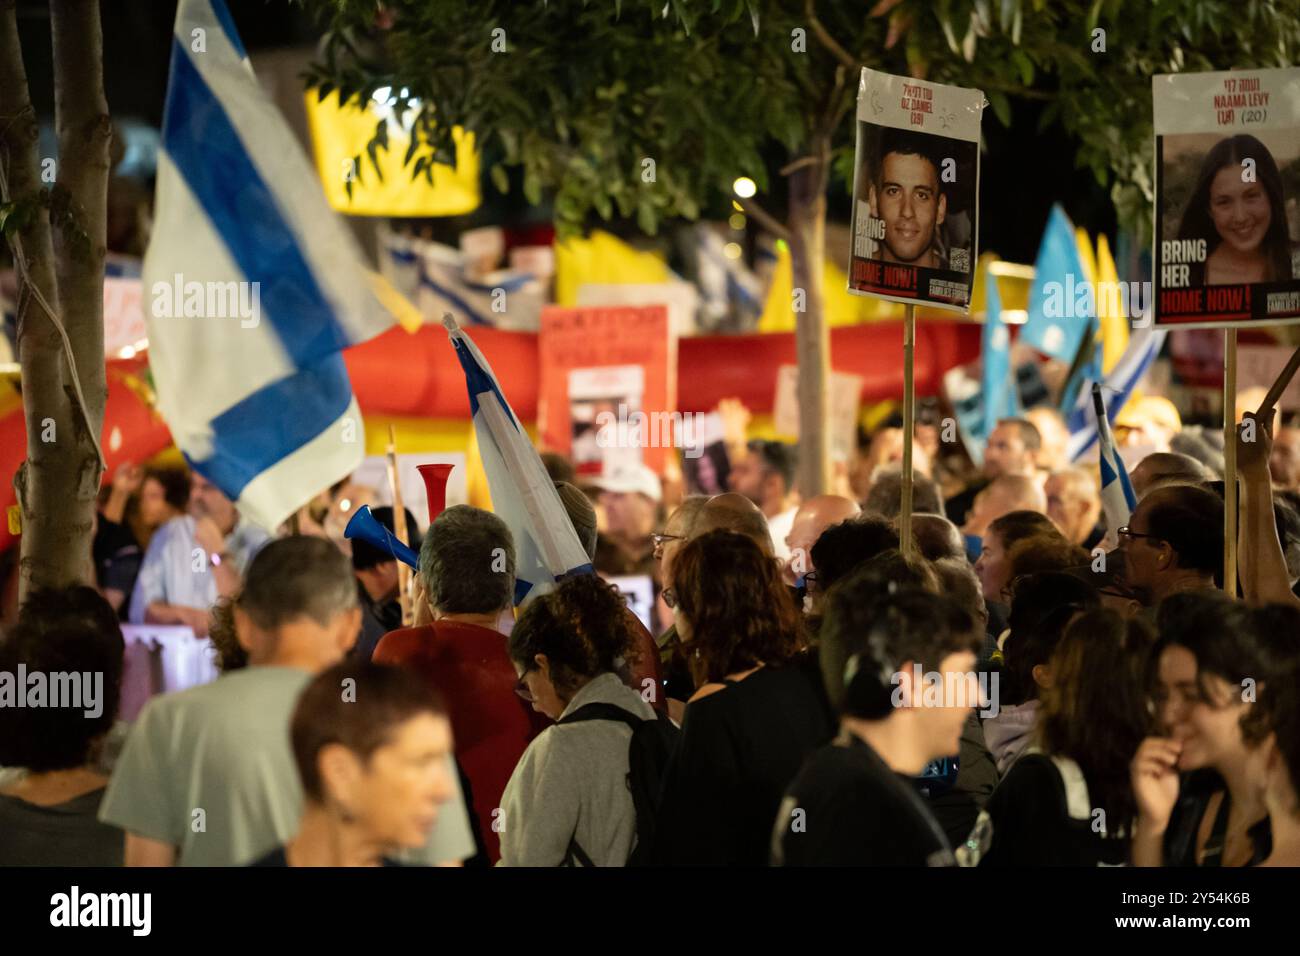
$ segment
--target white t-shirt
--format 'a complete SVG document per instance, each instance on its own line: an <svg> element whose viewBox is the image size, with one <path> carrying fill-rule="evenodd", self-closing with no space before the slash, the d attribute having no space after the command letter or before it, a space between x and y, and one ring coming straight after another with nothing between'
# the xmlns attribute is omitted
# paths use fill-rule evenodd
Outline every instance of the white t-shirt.
<svg viewBox="0 0 1300 956"><path fill-rule="evenodd" d="M791 554L790 550L786 543L786 537L790 532L798 509L796 505L767 519L768 525L776 556L783 562L789 561Z"/></svg>
<svg viewBox="0 0 1300 956"><path fill-rule="evenodd" d="M236 866L252 862L284 843L297 832L303 805L303 794L289 739L289 723L299 695L312 678L306 671L280 666L255 666L225 674L212 683L153 698L138 717L115 768L99 811L101 821L178 848L179 865ZM456 794L443 807L425 848L401 859L428 864L461 861L473 855L475 848L454 765L450 771Z"/></svg>

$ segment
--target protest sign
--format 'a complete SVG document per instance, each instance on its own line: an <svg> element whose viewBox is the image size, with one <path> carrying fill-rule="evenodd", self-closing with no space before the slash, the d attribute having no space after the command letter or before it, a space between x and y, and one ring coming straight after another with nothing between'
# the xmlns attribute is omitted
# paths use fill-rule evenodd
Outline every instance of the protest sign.
<svg viewBox="0 0 1300 956"><path fill-rule="evenodd" d="M1272 325L1300 321L1300 249L1293 237L1300 234L1295 203L1300 199L1300 68L1161 75L1153 78L1156 167L1156 208L1154 236L1155 323L1179 328Z"/></svg>
<svg viewBox="0 0 1300 956"><path fill-rule="evenodd" d="M612 459L640 461L661 473L671 450L683 441L682 417L676 412L676 339L671 333L667 306L622 306L565 308L551 306L543 310L539 343L540 382L539 429L544 447L582 459L583 471L597 471L614 463Z"/></svg>
<svg viewBox="0 0 1300 956"><path fill-rule="evenodd" d="M863 69L857 105L857 139L852 216L852 241L848 291L906 303L923 303L968 313L977 251L977 231L980 124L985 96L976 91Z"/></svg>

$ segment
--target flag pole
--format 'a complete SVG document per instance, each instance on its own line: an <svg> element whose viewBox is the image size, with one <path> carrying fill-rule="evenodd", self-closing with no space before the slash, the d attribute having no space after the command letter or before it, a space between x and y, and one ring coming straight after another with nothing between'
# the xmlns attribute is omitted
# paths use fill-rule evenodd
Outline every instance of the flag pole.
<svg viewBox="0 0 1300 956"><path fill-rule="evenodd" d="M912 520L913 478L914 407L915 403L914 384L915 310L914 304L906 304L904 319L904 379L903 424L904 437L902 471L900 523L900 549L905 556L911 555L913 550Z"/></svg>
<svg viewBox="0 0 1300 956"><path fill-rule="evenodd" d="M408 532L405 509L401 494L396 451L395 426L390 423L388 427L387 468L393 502L394 533L403 544L408 543ZM411 596L411 570L403 561L397 561L399 587L398 587L403 627L410 627L413 622L413 612Z"/></svg>
<svg viewBox="0 0 1300 956"><path fill-rule="evenodd" d="M1224 502L1225 507L1224 530L1224 564L1223 587L1228 596L1235 597L1237 592L1237 533L1238 515L1236 409L1237 349L1237 329L1233 327L1225 330L1223 406L1224 452L1225 469Z"/></svg>
<svg viewBox="0 0 1300 956"><path fill-rule="evenodd" d="M1272 415L1279 400L1300 367L1300 348L1297 348L1280 374L1271 387L1255 414L1256 419L1270 427L1272 423Z"/></svg>

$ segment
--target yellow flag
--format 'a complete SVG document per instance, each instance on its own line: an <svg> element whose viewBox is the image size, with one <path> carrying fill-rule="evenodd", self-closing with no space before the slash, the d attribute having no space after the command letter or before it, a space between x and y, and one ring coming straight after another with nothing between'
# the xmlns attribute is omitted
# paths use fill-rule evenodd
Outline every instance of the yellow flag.
<svg viewBox="0 0 1300 956"><path fill-rule="evenodd" d="M903 306L880 299L850 294L847 290L847 275L830 260L825 260L823 267L823 310L827 327L834 327L901 318ZM788 244L782 241L776 245L777 260L773 268L763 311L757 328L761 332L792 332L796 326L795 302L793 295L793 269Z"/></svg>
<svg viewBox="0 0 1300 956"><path fill-rule="evenodd" d="M579 287L585 283L608 284L651 284L667 282L671 277L665 259L655 253L640 251L607 232L596 230L589 237L568 239L555 245L555 295L557 304L566 307L577 306Z"/></svg>
<svg viewBox="0 0 1300 956"><path fill-rule="evenodd" d="M479 162L472 134L453 130L458 166L434 165L431 184L422 176L412 179L413 166L403 166L410 139L395 118L389 121L389 148L375 155L383 175L381 182L365 151L385 107L370 104L366 110L354 105L341 109L335 92L320 102L313 91L305 95L306 111L313 144L317 170L329 204L344 214L407 217L453 216L471 212L480 205ZM350 180L352 188L351 198L346 188ZM352 159L359 156L358 169Z"/></svg>
<svg viewBox="0 0 1300 956"><path fill-rule="evenodd" d="M1129 340L1129 321L1126 315L1127 296L1121 297L1117 270L1109 249L1105 235L1099 235L1097 241L1096 282L1094 286L1099 327L1102 344L1102 374L1108 374L1123 355Z"/></svg>
<svg viewBox="0 0 1300 956"><path fill-rule="evenodd" d="M1076 227L1076 240L1080 257L1085 273L1085 279L1091 283L1095 281L1097 266L1091 242L1086 231L1080 227Z"/></svg>

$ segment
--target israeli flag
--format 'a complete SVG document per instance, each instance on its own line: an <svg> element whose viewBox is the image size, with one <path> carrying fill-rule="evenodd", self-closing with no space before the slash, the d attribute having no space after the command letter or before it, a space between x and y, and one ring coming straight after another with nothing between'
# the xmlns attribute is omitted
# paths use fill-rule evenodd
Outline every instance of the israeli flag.
<svg viewBox="0 0 1300 956"><path fill-rule="evenodd" d="M361 462L364 442L361 419L340 352L386 329L394 321L374 296L353 237L325 201L314 167L275 106L258 83L223 0L181 0L176 18L157 178L155 227L143 270L150 361L162 414L190 465L221 489L250 521L271 530L320 490L351 473Z"/></svg>
<svg viewBox="0 0 1300 956"><path fill-rule="evenodd" d="M1100 381L1106 415L1112 417L1117 415L1162 349L1167 330L1154 328L1149 311L1133 330L1126 350L1111 372ZM1093 396L1088 389L1082 389L1067 417L1067 426L1070 432L1068 455L1069 461L1078 461L1098 442L1100 433L1098 429Z"/></svg>
<svg viewBox="0 0 1300 956"><path fill-rule="evenodd" d="M1095 426L1100 444L1099 453L1101 484L1101 499L1107 527L1107 538L1111 546L1118 545L1116 530L1127 525L1137 502L1126 468L1115 446L1102 393L1102 386L1098 383L1092 383L1091 396L1095 418Z"/></svg>
<svg viewBox="0 0 1300 956"><path fill-rule="evenodd" d="M516 606L552 588L557 580L574 573L593 573L593 568L540 457L511 410L486 359L449 313L442 319L466 377L472 416L484 469L490 488L494 512L510 527L516 550Z"/></svg>
<svg viewBox="0 0 1300 956"><path fill-rule="evenodd" d="M1026 322L1020 330L1019 340L1047 355L1068 364L1073 362L1084 336L1091 331L1095 306L1092 294L1081 298L1085 308L1077 308L1080 297L1076 290L1082 290L1088 277L1081 259L1074 227L1061 206L1057 204L1052 207L1037 257Z"/></svg>

